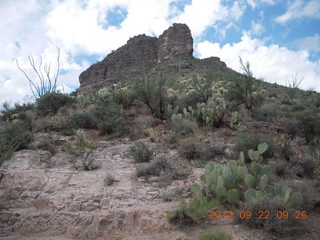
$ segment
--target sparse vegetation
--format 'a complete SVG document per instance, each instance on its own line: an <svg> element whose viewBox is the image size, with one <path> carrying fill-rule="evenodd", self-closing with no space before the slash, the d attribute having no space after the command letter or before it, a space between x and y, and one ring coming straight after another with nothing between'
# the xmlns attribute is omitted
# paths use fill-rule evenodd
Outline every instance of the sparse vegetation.
<svg viewBox="0 0 320 240"><path fill-rule="evenodd" d="M113 175L107 175L104 180L105 184L108 186L110 186L114 184L114 182L116 182L117 181Z"/></svg>
<svg viewBox="0 0 320 240"><path fill-rule="evenodd" d="M36 102L36 107L38 114L44 116L50 113L53 114L57 113L60 107L64 106L71 103L73 101L72 98L65 94L53 92L51 93L47 93L38 98Z"/></svg>
<svg viewBox="0 0 320 240"><path fill-rule="evenodd" d="M213 232L208 232L200 234L199 239L200 240L231 240L233 239L230 235L223 231L211 231Z"/></svg>
<svg viewBox="0 0 320 240"><path fill-rule="evenodd" d="M135 161L135 162L139 163L144 162L148 162L152 159L153 155L153 150L150 149L145 145L141 143L136 143L130 148L130 152L132 155Z"/></svg>
<svg viewBox="0 0 320 240"><path fill-rule="evenodd" d="M273 140L269 138L263 137L257 134L253 133L244 132L238 134L236 139L235 142L234 151L236 155L234 156L239 156L240 152L242 151L244 152L245 160L248 161L250 160L248 154L246 153L248 153L250 149L255 150L257 149L259 144L263 143L267 143L268 145L268 150L262 154L264 158L269 158L273 157L277 150L277 148Z"/></svg>
<svg viewBox="0 0 320 240"><path fill-rule="evenodd" d="M276 216L277 213L282 213L286 211L288 214L288 216L295 216L295 212L297 209L291 206L278 196L279 197L263 197L255 199L249 200L251 201L246 202L243 209L252 213L252 217L248 218L239 219L240 223L244 223L252 227L256 227L261 228L279 235L296 233L303 230L303 221L291 218L282 218L270 217L270 219L259 219L259 211L266 211L270 213L270 216ZM240 214L237 215L240 216Z"/></svg>
<svg viewBox="0 0 320 240"><path fill-rule="evenodd" d="M244 63L240 57L240 63L243 75L226 68L212 68L201 64L195 71L190 70L197 62L181 67L179 62L179 74L155 69L135 79L126 79L96 91L87 92L71 96L50 90L41 92L35 103L16 104L12 107L7 103L3 105L0 118L0 165L11 157L14 152L23 149L50 151L52 159L59 158L63 150L69 157L69 161L74 169L90 171L113 164L111 170L121 168L121 173L107 171L107 175L101 176L102 169L96 172L108 192L117 192L119 179L126 178L147 190L147 201L155 199L167 202L181 200L180 209L168 215L169 222L185 228L208 221L208 211L212 209L227 209L252 211L252 219L237 219L242 223L265 230L280 236L284 234L298 234L305 226L301 220L291 219L256 219L259 211L269 211L271 215L283 210L293 215L297 210L303 209L315 215L320 201L319 189L320 177L320 94L310 90L308 92L298 89L300 81L296 74L287 87L267 83L254 78L249 62ZM201 233L198 239L232 239L231 236L222 231ZM127 159L131 168L122 168ZM106 155L108 162L102 162L101 155ZM86 176L94 176L95 172L86 172ZM48 137L39 141L38 137L44 135ZM124 148L118 156L118 147ZM162 187L158 192L153 190L157 187ZM114 155L110 156L109 147ZM204 168L199 180L198 175Z"/></svg>

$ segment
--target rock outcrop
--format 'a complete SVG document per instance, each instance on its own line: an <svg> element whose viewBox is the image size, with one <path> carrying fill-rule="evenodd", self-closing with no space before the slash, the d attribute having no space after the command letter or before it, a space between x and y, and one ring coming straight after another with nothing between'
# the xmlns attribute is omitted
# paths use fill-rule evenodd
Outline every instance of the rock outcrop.
<svg viewBox="0 0 320 240"><path fill-rule="evenodd" d="M126 44L110 54L105 59L93 65L79 75L80 87L77 92L83 92L89 89L98 89L109 84L115 83L124 79L131 79L155 68L160 65L164 65L170 62L170 66L175 65L171 63L179 64L179 68L186 66L191 69L190 64L192 62L199 66L199 59L193 58L193 39L190 30L186 24L174 24L166 30L158 38L141 35L136 36L128 40ZM200 62L205 64L214 62L214 66L225 67L225 64L218 58L212 58L211 60Z"/></svg>

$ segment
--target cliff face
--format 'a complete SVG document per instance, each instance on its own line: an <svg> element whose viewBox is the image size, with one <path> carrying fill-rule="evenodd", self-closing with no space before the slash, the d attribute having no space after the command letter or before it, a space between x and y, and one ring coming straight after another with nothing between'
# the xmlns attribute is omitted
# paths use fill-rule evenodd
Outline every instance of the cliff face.
<svg viewBox="0 0 320 240"><path fill-rule="evenodd" d="M152 69L160 64L165 64L169 62L183 62L191 62L198 59L193 58L193 41L190 30L186 24L174 24L166 30L158 38L141 35L136 36L128 40L126 44L110 54L100 62L89 67L88 69L81 73L79 77L80 85L78 92L82 92L91 89L97 89L110 84L115 83L123 79L133 78L143 73ZM215 61L215 65L222 67L226 66L217 58Z"/></svg>

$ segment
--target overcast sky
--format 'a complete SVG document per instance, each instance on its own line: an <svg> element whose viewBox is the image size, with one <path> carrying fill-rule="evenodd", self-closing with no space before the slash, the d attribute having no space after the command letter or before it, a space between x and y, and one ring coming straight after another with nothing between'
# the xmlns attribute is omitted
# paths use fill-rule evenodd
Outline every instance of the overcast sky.
<svg viewBox="0 0 320 240"><path fill-rule="evenodd" d="M57 54L56 47L61 48L61 70L58 85L66 91L70 91L79 87L78 77L80 73L94 63L104 58L107 54L121 46L131 37L143 33L152 36L158 36L174 22L185 23L190 27L194 40L194 56L201 58L212 56L219 56L230 68L240 71L238 56L250 62L254 76L273 83L286 84L286 80L297 74L299 78L303 78L302 88L320 90L320 0L241 0L237 1L225 0L0 0L0 104L6 101L13 103L22 100L26 96L31 94L28 84L22 73L17 70L15 59L19 59L20 64L27 72L30 67L27 61L29 55L42 56L45 61L52 62L52 73L54 71Z"/></svg>

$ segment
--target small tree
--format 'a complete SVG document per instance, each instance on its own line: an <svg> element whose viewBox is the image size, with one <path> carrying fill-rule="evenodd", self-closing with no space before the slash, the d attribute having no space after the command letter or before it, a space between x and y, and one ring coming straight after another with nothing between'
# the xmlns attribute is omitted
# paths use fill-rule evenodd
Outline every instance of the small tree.
<svg viewBox="0 0 320 240"><path fill-rule="evenodd" d="M288 88L288 94L291 99L293 99L294 98L297 91L300 85L304 78L303 77L299 77L297 73L295 75L291 75L291 77L287 78L286 81L286 85Z"/></svg>
<svg viewBox="0 0 320 240"><path fill-rule="evenodd" d="M212 89L214 82L221 78L220 73L221 72L213 71L209 71L206 77L204 78L197 78L193 79L193 87L196 91L198 93L201 95L201 101L203 102L207 102L210 97L212 97L213 92Z"/></svg>
<svg viewBox="0 0 320 240"><path fill-rule="evenodd" d="M140 79L139 83L135 87L136 92L138 96L141 100L143 102L148 106L154 116L159 118L164 119L165 108L166 104L165 103L167 99L166 84L168 80L166 76L161 74L161 75L149 78L147 77Z"/></svg>
<svg viewBox="0 0 320 240"><path fill-rule="evenodd" d="M239 56L242 72L243 70L244 78L239 79L235 79L233 85L228 93L230 100L234 100L237 102L237 106L241 104L244 104L247 109L250 111L255 104L255 101L253 93L254 88L253 83L253 76L252 72L250 68L250 64L248 61L244 64L241 58Z"/></svg>
<svg viewBox="0 0 320 240"><path fill-rule="evenodd" d="M34 97L39 98L45 94L55 92L56 90L60 67L60 50L61 49L57 48L57 69L52 78L51 73L51 63L49 64L46 63L43 65L42 57L40 55L40 61L39 66L36 66L36 64L32 55L28 56L29 62L32 68L36 74L38 78L38 82L36 79L31 79L31 77L27 75L25 71L19 66L18 59L16 59L16 63L18 68L24 75L27 79L29 83L30 88Z"/></svg>

